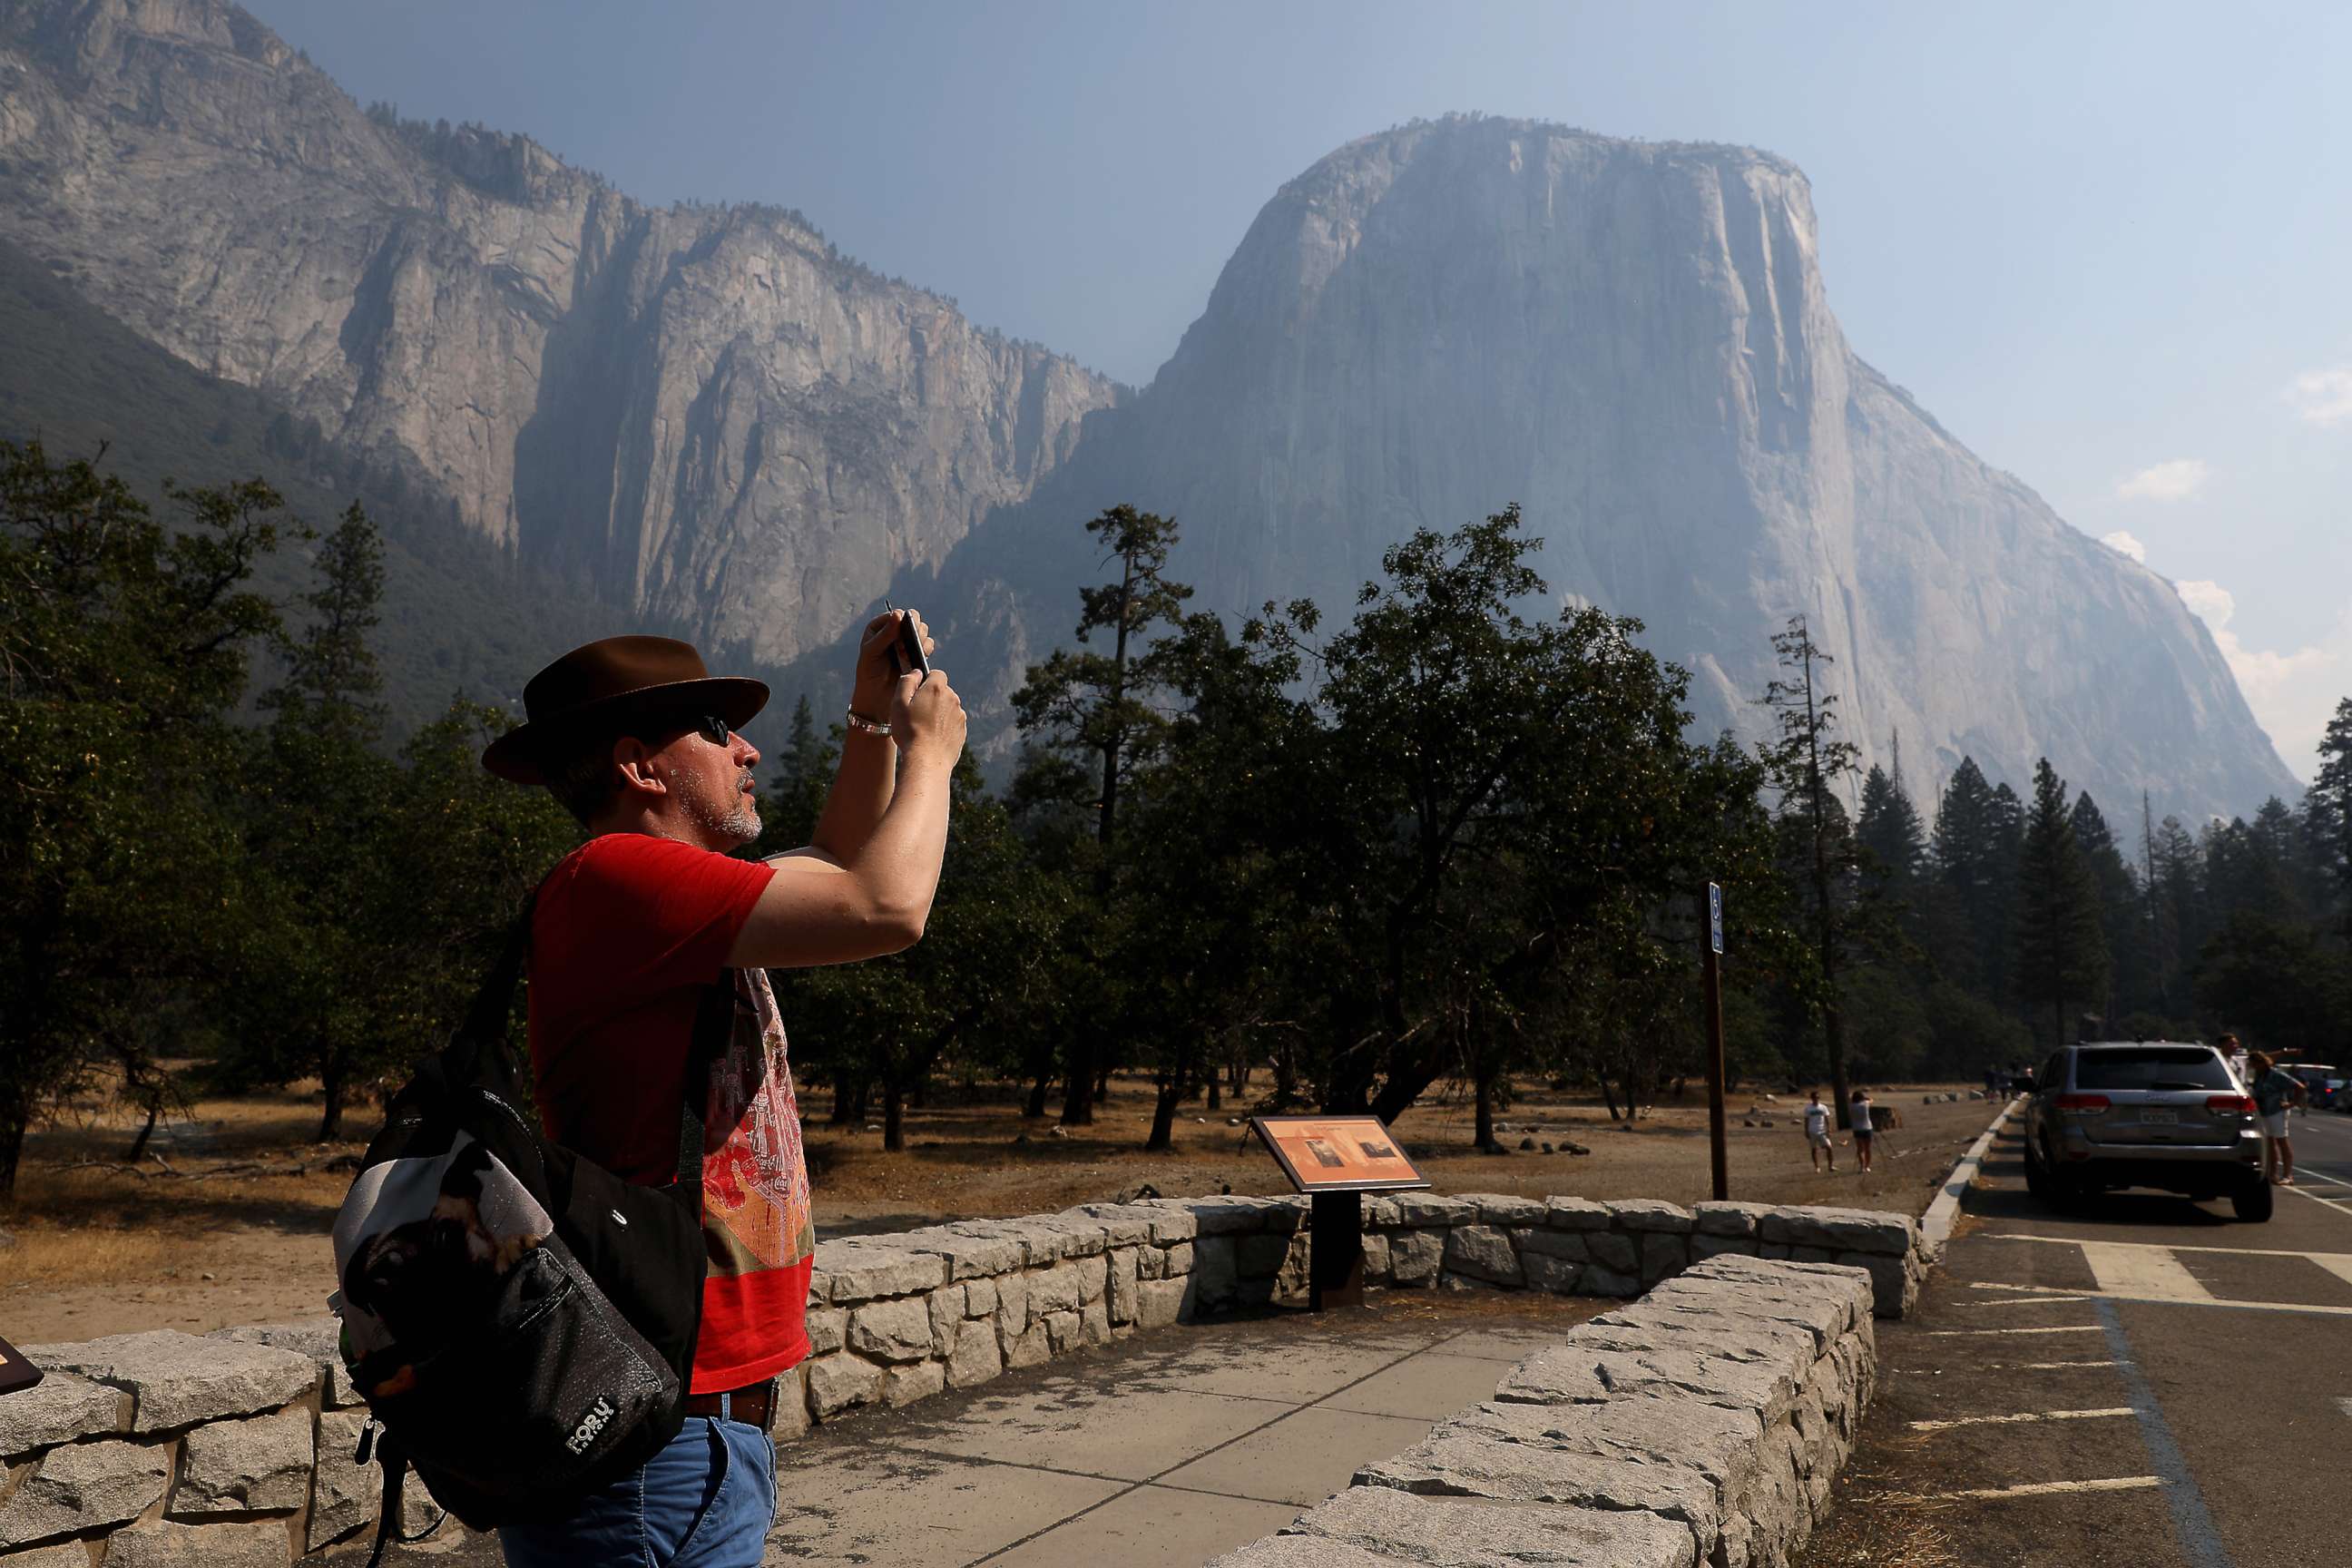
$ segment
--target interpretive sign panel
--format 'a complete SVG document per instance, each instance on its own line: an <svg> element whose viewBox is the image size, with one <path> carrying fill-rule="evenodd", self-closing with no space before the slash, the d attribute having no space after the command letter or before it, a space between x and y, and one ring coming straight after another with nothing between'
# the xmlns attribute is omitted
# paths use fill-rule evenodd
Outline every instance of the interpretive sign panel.
<svg viewBox="0 0 2352 1568"><path fill-rule="evenodd" d="M1252 1128L1273 1153L1297 1191L1309 1194L1415 1190L1430 1186L1377 1117L1278 1116L1253 1118Z"/></svg>

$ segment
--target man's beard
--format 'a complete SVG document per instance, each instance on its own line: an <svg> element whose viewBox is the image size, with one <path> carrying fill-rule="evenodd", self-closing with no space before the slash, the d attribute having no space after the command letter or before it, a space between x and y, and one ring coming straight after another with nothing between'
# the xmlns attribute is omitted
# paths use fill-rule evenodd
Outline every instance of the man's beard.
<svg viewBox="0 0 2352 1568"><path fill-rule="evenodd" d="M729 801L722 803L709 798L698 776L688 774L678 780L681 803L688 818L708 833L736 844L751 842L760 836L761 826L755 798L742 787L751 781L747 771L730 785Z"/></svg>

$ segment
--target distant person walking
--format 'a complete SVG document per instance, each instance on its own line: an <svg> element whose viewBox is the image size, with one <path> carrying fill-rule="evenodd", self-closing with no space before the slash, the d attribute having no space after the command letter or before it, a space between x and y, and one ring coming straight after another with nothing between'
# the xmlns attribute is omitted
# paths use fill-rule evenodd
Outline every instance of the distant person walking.
<svg viewBox="0 0 2352 1568"><path fill-rule="evenodd" d="M2231 1068L2243 1084L2250 1082L2250 1058L2247 1050L2233 1034L2224 1034L2221 1037L2218 1047L2228 1059Z"/></svg>
<svg viewBox="0 0 2352 1568"><path fill-rule="evenodd" d="M2267 1054L2254 1051L2249 1059L2252 1080L2249 1088L2262 1116L2266 1135L2265 1173L2279 1184L2294 1184L2294 1155L2289 1131L2289 1107L2305 1101L2306 1087L2293 1075L2278 1068Z"/></svg>
<svg viewBox="0 0 2352 1568"><path fill-rule="evenodd" d="M1850 1120L1859 1169L1865 1173L1873 1169L1873 1148L1874 1137L1873 1103L1866 1089L1857 1086L1852 1092L1849 1104Z"/></svg>
<svg viewBox="0 0 2352 1568"><path fill-rule="evenodd" d="M1815 1173L1821 1173L1826 1155L1828 1172L1835 1173L1834 1149L1831 1140L1829 1109L1821 1101L1820 1091L1817 1087L1811 1093L1809 1102L1804 1109L1804 1129Z"/></svg>
<svg viewBox="0 0 2352 1568"><path fill-rule="evenodd" d="M1985 1073L1986 1097L1989 1101L1999 1102L2008 1097L2003 1093L2004 1077L2001 1067L1996 1064L1986 1067Z"/></svg>

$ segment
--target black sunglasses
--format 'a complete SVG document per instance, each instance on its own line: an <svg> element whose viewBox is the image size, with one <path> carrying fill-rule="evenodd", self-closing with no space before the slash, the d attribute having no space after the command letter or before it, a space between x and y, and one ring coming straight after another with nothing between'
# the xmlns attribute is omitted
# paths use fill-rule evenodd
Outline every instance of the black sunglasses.
<svg viewBox="0 0 2352 1568"><path fill-rule="evenodd" d="M650 744L667 736L689 730L698 731L714 745L726 747L734 728L723 718L714 715L689 716L679 714L671 716L657 729L636 732L636 738Z"/></svg>

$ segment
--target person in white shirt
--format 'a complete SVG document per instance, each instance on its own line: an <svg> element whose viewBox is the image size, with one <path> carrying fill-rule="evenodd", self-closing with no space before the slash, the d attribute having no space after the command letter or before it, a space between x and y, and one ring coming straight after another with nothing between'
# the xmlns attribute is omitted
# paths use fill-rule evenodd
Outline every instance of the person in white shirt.
<svg viewBox="0 0 2352 1568"><path fill-rule="evenodd" d="M1859 1168L1865 1173L1872 1168L1873 1125L1871 1100L1866 1090L1858 1087L1852 1091L1849 1107L1851 1125Z"/></svg>
<svg viewBox="0 0 2352 1568"><path fill-rule="evenodd" d="M1835 1173L1834 1150L1831 1141L1829 1110L1821 1100L1820 1091L1817 1087L1811 1092L1809 1102L1804 1109L1804 1128L1815 1171L1820 1172L1826 1155L1829 1172Z"/></svg>

